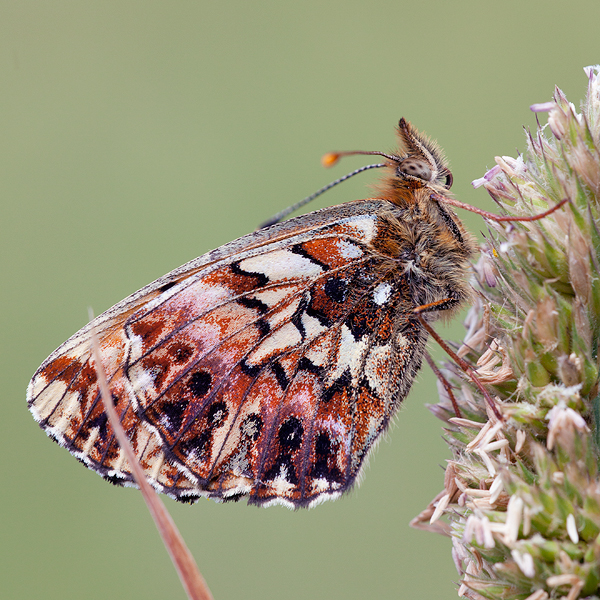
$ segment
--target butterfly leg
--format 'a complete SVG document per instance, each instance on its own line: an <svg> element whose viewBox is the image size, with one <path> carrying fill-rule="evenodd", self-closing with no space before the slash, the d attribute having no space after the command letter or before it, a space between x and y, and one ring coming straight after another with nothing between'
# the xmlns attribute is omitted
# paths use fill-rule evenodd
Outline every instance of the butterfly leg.
<svg viewBox="0 0 600 600"><path fill-rule="evenodd" d="M417 307L413 311L422 325L439 345L471 379L484 397L488 405L498 420L502 422L504 419L498 408L496 403L489 394L471 366L465 360L458 356L425 319L422 313L437 310L444 310L451 307L459 301L455 298L446 298L439 301Z"/></svg>
<svg viewBox="0 0 600 600"><path fill-rule="evenodd" d="M500 215L482 210L470 205L461 202L454 199L443 196L433 192L430 197L434 200L439 201L441 200L453 206L478 214L487 219L497 222L529 222L541 219L553 213L569 201L568 197L561 200L557 204L543 212L535 215L518 217L514 216Z"/></svg>
<svg viewBox="0 0 600 600"><path fill-rule="evenodd" d="M429 353L425 351L425 357L429 366L443 386L446 391L454 409L456 417L462 418L462 414L460 410L455 397L453 393L451 384L444 376L440 370L435 363L433 359Z"/></svg>

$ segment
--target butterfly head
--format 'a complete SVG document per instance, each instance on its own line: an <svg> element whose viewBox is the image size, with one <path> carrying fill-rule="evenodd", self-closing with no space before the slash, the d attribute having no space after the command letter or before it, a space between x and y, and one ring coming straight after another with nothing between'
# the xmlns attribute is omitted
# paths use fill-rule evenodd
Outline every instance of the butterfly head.
<svg viewBox="0 0 600 600"><path fill-rule="evenodd" d="M387 164L394 169L394 176L397 181L395 187L407 187L411 189L426 187L437 187L443 190L449 190L453 182L453 178L448 166L447 161L438 145L426 136L420 133L402 117L399 122L398 131L401 144L401 152L398 156L391 155L392 160Z"/></svg>

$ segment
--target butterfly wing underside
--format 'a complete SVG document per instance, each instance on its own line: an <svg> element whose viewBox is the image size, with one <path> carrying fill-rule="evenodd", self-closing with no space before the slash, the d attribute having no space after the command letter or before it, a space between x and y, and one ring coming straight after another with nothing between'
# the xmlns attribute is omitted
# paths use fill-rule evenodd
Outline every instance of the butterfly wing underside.
<svg viewBox="0 0 600 600"><path fill-rule="evenodd" d="M28 403L35 417L47 433L102 476L119 484L134 485L129 467L103 411L90 352L90 331L93 326L99 334L102 358L115 406L147 477L158 490L184 501L206 496L225 500L248 496L249 502L261 505L280 503L293 507L308 506L339 495L353 485L368 452L388 424L418 370L426 336L410 312L410 303L399 279L374 244L381 231L386 201L370 200L326 209L241 238L184 266L113 307L55 351L35 373L28 391Z"/></svg>

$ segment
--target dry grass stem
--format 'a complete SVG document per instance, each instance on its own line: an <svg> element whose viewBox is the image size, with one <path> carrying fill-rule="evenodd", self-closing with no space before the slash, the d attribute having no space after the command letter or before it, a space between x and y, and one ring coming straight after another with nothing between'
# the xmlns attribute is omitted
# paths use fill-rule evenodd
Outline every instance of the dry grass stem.
<svg viewBox="0 0 600 600"><path fill-rule="evenodd" d="M138 461L122 426L113 404L112 398L103 366L100 349L97 337L92 331L93 356L104 408L111 426L127 459L140 490L165 546L174 564L187 595L190 600L213 600L212 595L191 554L170 515L154 490L146 480L143 470Z"/></svg>

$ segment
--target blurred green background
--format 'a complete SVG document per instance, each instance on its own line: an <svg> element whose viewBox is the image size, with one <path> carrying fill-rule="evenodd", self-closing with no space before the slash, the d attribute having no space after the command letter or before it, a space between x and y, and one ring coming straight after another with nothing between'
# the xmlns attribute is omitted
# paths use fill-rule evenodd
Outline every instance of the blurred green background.
<svg viewBox="0 0 600 600"><path fill-rule="evenodd" d="M407 1L252 2L235 0L184 2L32 2L0 2L0 175L2 267L2 415L0 419L0 597L32 599L185 598L141 498L134 490L111 487L48 439L27 413L24 396L29 377L51 351L86 322L88 305L98 313L148 282L204 252L254 229L262 220L366 161L352 157L328 173L319 166L319 157L328 150L394 148L396 122L403 115L438 140L450 158L459 199L493 210L486 193L469 187L500 156L525 148L522 127L536 123L528 105L549 100L557 83L577 106L585 91L584 66L600 62L599 1ZM457 578L448 540L407 526L443 486L443 462L448 458L439 423L423 405L436 400L434 377L424 368L394 426L370 461L361 487L343 499L303 512L201 502L191 508L166 500L217 600L239 598L454 598ZM378 174L360 176L319 199L311 209L365 196ZM467 214L463 218L474 232L484 228L480 218ZM459 323L442 333L459 337Z"/></svg>

